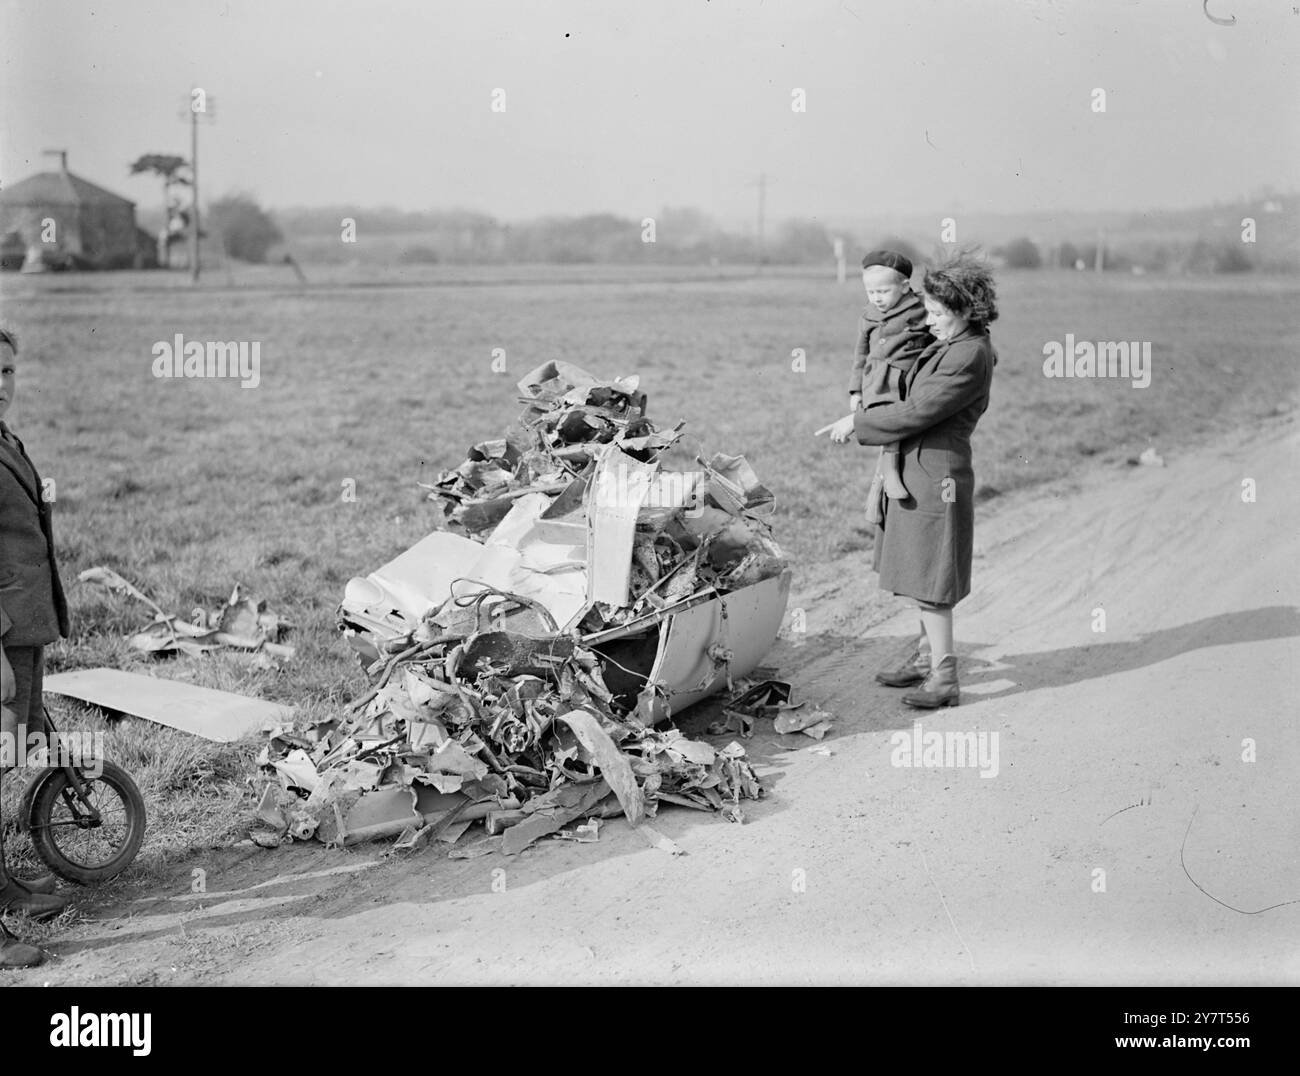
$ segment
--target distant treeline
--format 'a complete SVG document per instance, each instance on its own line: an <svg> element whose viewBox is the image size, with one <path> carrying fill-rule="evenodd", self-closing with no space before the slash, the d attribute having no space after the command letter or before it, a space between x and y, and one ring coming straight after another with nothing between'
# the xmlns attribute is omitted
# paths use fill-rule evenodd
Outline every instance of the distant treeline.
<svg viewBox="0 0 1300 1076"><path fill-rule="evenodd" d="M842 239L850 272L865 249L885 244L901 250L920 264L944 253L936 232L929 240L903 227L893 234L829 226L818 221L788 220L770 225L761 245L755 230L728 230L697 209L668 208L645 220L602 214L505 222L484 213L462 210L416 212L343 206L263 211L250 196L239 194L221 199L211 223L220 223L227 254L248 261L279 260L287 251L304 264L617 264L734 265L739 264L834 265L834 239ZM1027 234L1008 238L962 234L963 245L980 244L996 263L1016 268L1096 268L1099 259L1105 270L1171 272L1300 271L1300 196L1264 196L1242 204L1134 215L1130 221L1098 233L1068 239L1069 217L1055 220L1051 236Z"/></svg>
<svg viewBox="0 0 1300 1076"><path fill-rule="evenodd" d="M340 262L376 258L387 261L462 264L599 264L603 263L732 264L757 262L761 254L757 237L725 229L698 210L666 208L652 218L634 219L608 214L542 218L509 223L474 211L408 212L338 207L276 212L275 217L289 241L305 260ZM762 245L762 260L775 264L812 264L833 258L832 242L825 227L811 222L789 221L774 225ZM355 221L355 241L350 241L346 221Z"/></svg>

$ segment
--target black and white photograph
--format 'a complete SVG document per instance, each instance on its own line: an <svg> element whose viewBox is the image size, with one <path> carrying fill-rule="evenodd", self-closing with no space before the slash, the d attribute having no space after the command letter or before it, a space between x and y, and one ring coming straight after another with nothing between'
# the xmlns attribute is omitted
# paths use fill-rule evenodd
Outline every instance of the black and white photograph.
<svg viewBox="0 0 1300 1076"><path fill-rule="evenodd" d="M1224 990L1214 1013L1168 998L1106 1019L1109 1049L1250 1050L1251 1007L1228 989L1300 986L1300 96L1300 3L1252 0L0 0L0 924L0 987L59 988L76 1001L31 1031L44 1044L148 1054L149 1024L99 1012L91 988L232 987L1084 987Z"/></svg>

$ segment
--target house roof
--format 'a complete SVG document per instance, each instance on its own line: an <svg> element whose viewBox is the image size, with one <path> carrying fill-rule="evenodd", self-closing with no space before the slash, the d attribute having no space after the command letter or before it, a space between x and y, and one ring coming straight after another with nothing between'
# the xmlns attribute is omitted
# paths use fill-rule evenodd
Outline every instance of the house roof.
<svg viewBox="0 0 1300 1076"><path fill-rule="evenodd" d="M0 205L65 205L72 206L95 205L120 205L135 206L134 202L111 192L67 171L50 171L36 174L0 190Z"/></svg>

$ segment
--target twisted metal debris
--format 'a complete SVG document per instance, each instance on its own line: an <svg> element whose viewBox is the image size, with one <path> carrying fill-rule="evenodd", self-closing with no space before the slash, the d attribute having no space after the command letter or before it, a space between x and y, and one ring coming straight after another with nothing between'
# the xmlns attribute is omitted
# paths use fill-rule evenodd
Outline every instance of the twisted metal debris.
<svg viewBox="0 0 1300 1076"><path fill-rule="evenodd" d="M742 457L685 451L681 424L660 432L646 416L646 400L635 377L604 382L567 363L547 363L518 383L524 410L505 437L475 444L465 461L428 487L446 526L370 576L348 583L338 625L361 659L372 684L343 718L312 727L276 729L262 759L281 779L264 795L253 837L263 843L312 836L336 845L398 834L398 848L417 848L435 839L453 843L479 819L490 836L485 850L512 853L576 820L624 814L635 827L667 802L742 818L741 800L759 798L764 791L738 742L719 749L661 726L675 711L734 682L754 667L775 638L788 593L789 570L769 527L773 498ZM672 845L649 830L651 843Z"/></svg>

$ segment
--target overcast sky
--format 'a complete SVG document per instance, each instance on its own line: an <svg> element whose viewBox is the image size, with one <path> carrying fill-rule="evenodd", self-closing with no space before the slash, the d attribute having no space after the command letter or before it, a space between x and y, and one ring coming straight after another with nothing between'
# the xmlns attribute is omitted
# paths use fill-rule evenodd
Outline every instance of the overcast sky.
<svg viewBox="0 0 1300 1076"><path fill-rule="evenodd" d="M350 203L408 208L469 207L512 220L544 213L614 212L640 218L666 206L695 206L726 220L751 216L759 172L772 176L767 205L772 216L836 217L946 210L1125 209L1189 206L1300 183L1300 0L1209 0L1209 14L1236 24L1215 25L1199 0L755 0L608 0L587 2L503 0L0 0L0 181L6 184L53 165L42 149L66 146L73 171L151 207L160 198L155 180L127 177L127 163L146 152L188 153L188 130L180 115L191 85L215 97L215 122L199 132L205 198L239 187L273 207ZM807 112L791 111L794 89L806 92ZM490 110L496 88L505 90L506 112ZM1096 88L1106 90L1106 112L1091 108Z"/></svg>

